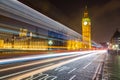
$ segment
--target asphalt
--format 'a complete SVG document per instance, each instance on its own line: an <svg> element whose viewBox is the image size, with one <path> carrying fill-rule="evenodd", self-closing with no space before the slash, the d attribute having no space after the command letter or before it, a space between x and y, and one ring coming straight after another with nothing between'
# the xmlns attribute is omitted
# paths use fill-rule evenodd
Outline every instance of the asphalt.
<svg viewBox="0 0 120 80"><path fill-rule="evenodd" d="M96 74L96 70L98 66L99 65L101 60L103 60L103 56L105 53L100 52L102 53L95 51L97 52L94 52L89 54L79 55L81 54L73 55L68 55L72 57L64 56L62 56L49 58L38 60L31 61L18 63L3 65L0 67L2 69L6 69L12 67L19 66L23 65L30 64L37 62L40 62L48 59L48 61L48 62L45 62L37 64L32 65L19 68L17 68L13 69L0 71L0 80L8 80L12 77L15 77L20 75L29 74L29 72L32 72L36 70L40 70L40 72L34 74L23 78L19 80L92 80L93 76ZM54 66L58 64L60 64L64 62L68 62L67 61L69 62L64 64L63 65L52 68L42 72L41 73L42 69L50 68L48 67ZM54 59L56 58L63 58L57 60L49 61L50 59ZM66 57L64 58L61 57ZM74 60L75 59L77 60Z"/></svg>

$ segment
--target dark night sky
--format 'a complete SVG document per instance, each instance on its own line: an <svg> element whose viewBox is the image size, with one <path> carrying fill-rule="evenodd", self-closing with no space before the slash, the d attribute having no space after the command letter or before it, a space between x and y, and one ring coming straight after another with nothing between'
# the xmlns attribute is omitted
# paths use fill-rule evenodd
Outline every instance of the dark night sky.
<svg viewBox="0 0 120 80"><path fill-rule="evenodd" d="M117 28L119 28L120 30L120 0L19 0L22 2L31 7L44 14L61 23L76 31L81 34L81 20L83 15L83 11L86 4L87 4L90 18L91 18L92 26L92 40L96 41L97 42L102 42L109 41L116 29Z"/></svg>

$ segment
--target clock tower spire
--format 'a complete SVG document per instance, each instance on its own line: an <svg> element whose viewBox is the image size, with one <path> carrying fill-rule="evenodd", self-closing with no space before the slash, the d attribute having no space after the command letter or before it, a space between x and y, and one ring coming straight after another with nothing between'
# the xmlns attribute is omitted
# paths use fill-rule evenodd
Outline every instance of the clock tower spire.
<svg viewBox="0 0 120 80"><path fill-rule="evenodd" d="M89 17L88 14L87 4L85 7L84 14L84 18L85 18Z"/></svg>

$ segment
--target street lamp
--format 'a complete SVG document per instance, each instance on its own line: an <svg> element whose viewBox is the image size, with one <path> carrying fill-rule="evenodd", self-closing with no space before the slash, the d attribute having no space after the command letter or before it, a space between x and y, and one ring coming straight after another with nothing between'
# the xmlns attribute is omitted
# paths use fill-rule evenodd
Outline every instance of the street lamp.
<svg viewBox="0 0 120 80"><path fill-rule="evenodd" d="M53 41L51 40L49 40L48 43L50 46L53 45Z"/></svg>
<svg viewBox="0 0 120 80"><path fill-rule="evenodd" d="M51 39L50 41L49 39L48 44L50 47L50 48L47 49L51 50L51 47L53 45L53 41Z"/></svg>

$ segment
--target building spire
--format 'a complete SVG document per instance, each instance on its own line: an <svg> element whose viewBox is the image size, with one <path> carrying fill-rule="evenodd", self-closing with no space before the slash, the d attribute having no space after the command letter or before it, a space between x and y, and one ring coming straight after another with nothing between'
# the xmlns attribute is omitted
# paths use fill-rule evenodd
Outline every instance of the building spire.
<svg viewBox="0 0 120 80"><path fill-rule="evenodd" d="M86 4L84 12L84 18L90 17L88 15L88 9Z"/></svg>

